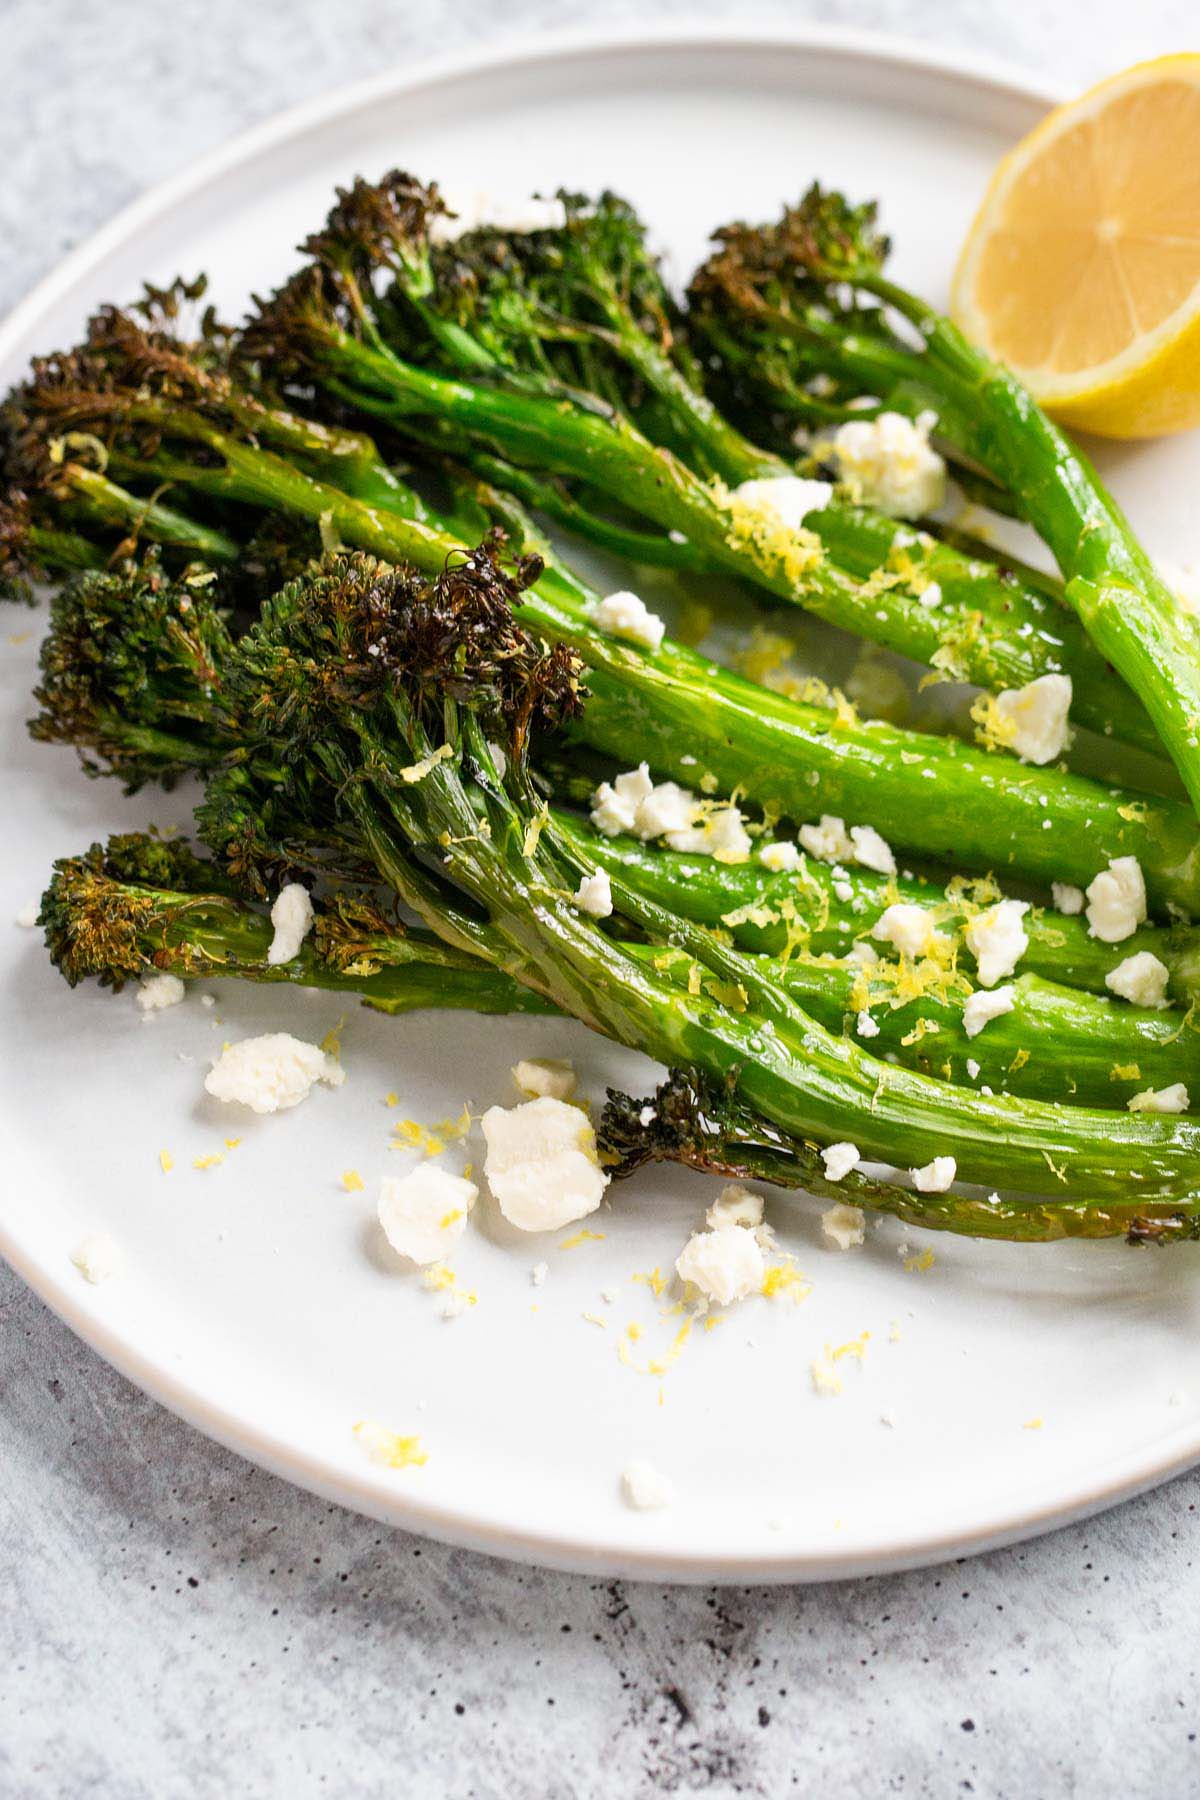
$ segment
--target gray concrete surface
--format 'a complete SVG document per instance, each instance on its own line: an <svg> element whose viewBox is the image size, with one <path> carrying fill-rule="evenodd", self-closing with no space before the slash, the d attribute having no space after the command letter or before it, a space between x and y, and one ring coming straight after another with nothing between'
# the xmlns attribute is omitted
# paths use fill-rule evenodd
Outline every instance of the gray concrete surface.
<svg viewBox="0 0 1200 1800"><path fill-rule="evenodd" d="M0 1269L0 1794L144 1800L217 1796L391 1794L509 1799L670 1794L870 1796L1184 1796L1200 1792L1196 1531L1200 1475L1030 1546L911 1575L809 1590L669 1590L553 1575L502 1564L392 1533L298 1492L209 1444L118 1378ZM640 0L599 8L582 0L201 0L7 1L0 3L0 310L126 199L227 135L295 100L392 62L511 33L606 19L723 15L732 5ZM1194 43L1192 1L879 0L803 5L780 2L737 13L864 25L995 52L1079 83L1135 58Z"/></svg>

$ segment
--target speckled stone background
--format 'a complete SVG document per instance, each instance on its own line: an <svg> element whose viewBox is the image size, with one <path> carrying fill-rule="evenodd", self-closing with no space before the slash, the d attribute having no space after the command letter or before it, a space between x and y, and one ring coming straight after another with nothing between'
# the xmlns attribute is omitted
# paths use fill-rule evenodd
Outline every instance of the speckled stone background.
<svg viewBox="0 0 1200 1800"><path fill-rule="evenodd" d="M1196 1474L1086 1525L1024 1547L929 1572L820 1589L668 1590L527 1571L391 1533L288 1487L202 1439L110 1372L4 1270L0 1274L0 1794L126 1800L352 1793L552 1800L578 1796L731 1795L1083 1797L1182 1796L1200 1793ZM222 138L301 98L395 62L558 26L663 16L807 17L990 51L1079 84L1136 58L1196 44L1196 0L852 0L751 6L648 0L124 0L0 0L0 311L117 207Z"/></svg>

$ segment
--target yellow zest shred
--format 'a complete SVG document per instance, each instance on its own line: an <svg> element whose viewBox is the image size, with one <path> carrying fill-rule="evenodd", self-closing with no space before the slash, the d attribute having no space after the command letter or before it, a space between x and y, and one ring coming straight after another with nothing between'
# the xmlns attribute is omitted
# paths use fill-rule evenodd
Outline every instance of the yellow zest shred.
<svg viewBox="0 0 1200 1800"><path fill-rule="evenodd" d="M205 1170L222 1164L224 1160L223 1153L215 1152L194 1158L192 1165L194 1169Z"/></svg>
<svg viewBox="0 0 1200 1800"><path fill-rule="evenodd" d="M174 1159L171 1153L166 1149L161 1149L158 1156L160 1168L163 1173L168 1173L174 1168Z"/></svg>
<svg viewBox="0 0 1200 1800"><path fill-rule="evenodd" d="M361 1175L356 1169L346 1169L342 1174L341 1178L344 1189L349 1192L363 1191L364 1183Z"/></svg>
<svg viewBox="0 0 1200 1800"><path fill-rule="evenodd" d="M369 1420L362 1420L353 1425L353 1434L372 1460L394 1469L423 1466L429 1459L419 1436L397 1434Z"/></svg>
<svg viewBox="0 0 1200 1800"><path fill-rule="evenodd" d="M427 756L415 763L401 769L400 773L403 780L409 784L418 783L428 775L439 763L452 757L454 753L451 743L443 743Z"/></svg>
<svg viewBox="0 0 1200 1800"><path fill-rule="evenodd" d="M929 1247L920 1252L912 1254L904 1259L903 1266L906 1272L927 1272L934 1264L936 1259L934 1251Z"/></svg>
<svg viewBox="0 0 1200 1800"><path fill-rule="evenodd" d="M559 1250L570 1250L590 1241L603 1241L606 1234L595 1232L586 1228L556 1245Z"/></svg>

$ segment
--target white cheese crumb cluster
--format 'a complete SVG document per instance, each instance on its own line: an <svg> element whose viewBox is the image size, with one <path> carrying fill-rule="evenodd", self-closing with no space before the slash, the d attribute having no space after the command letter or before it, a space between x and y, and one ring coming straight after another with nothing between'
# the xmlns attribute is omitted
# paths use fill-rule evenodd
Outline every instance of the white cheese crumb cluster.
<svg viewBox="0 0 1200 1800"><path fill-rule="evenodd" d="M1168 967L1150 951L1142 951L1127 957L1106 975L1105 984L1110 991L1135 1005L1150 1008L1161 1008L1167 1006Z"/></svg>
<svg viewBox="0 0 1200 1800"><path fill-rule="evenodd" d="M595 603L590 612L591 621L604 633L655 651L661 646L665 633L665 623L660 617L649 610L640 596L628 590L618 590Z"/></svg>
<svg viewBox="0 0 1200 1800"><path fill-rule="evenodd" d="M1110 860L1108 867L1097 875L1087 889L1086 915L1091 935L1104 942L1117 943L1130 936L1147 917L1147 901L1144 877L1139 863L1133 855Z"/></svg>
<svg viewBox="0 0 1200 1800"><path fill-rule="evenodd" d="M600 870L582 877L572 898L580 911L597 918L608 918L614 910L610 876L606 870Z"/></svg>
<svg viewBox="0 0 1200 1800"><path fill-rule="evenodd" d="M771 873L793 873L800 867L801 853L796 845L787 841L775 841L764 846L759 853L759 860Z"/></svg>
<svg viewBox="0 0 1200 1800"><path fill-rule="evenodd" d="M147 1013L168 1008L182 1002L186 993L185 983L178 977L169 973L157 973L141 978L136 995L137 1004L142 1011Z"/></svg>
<svg viewBox="0 0 1200 1800"><path fill-rule="evenodd" d="M788 529L799 530L808 514L825 509L832 497L833 489L831 483L792 476L781 476L750 479L741 483L734 491L734 498L755 510L768 514Z"/></svg>
<svg viewBox="0 0 1200 1800"><path fill-rule="evenodd" d="M97 1285L123 1273L125 1266L124 1254L114 1239L107 1232L97 1231L85 1235L71 1252L70 1260L89 1284Z"/></svg>
<svg viewBox="0 0 1200 1800"><path fill-rule="evenodd" d="M478 1187L466 1178L453 1175L434 1163L425 1161L403 1177L385 1177L381 1183L377 1215L388 1242L398 1254L421 1266L441 1261L464 1232L469 1214L478 1196Z"/></svg>
<svg viewBox="0 0 1200 1800"><path fill-rule="evenodd" d="M1010 983L990 991L978 989L968 996L964 1003L962 1016L965 1034L969 1039L977 1036L991 1020L1012 1011L1015 1003L1015 989Z"/></svg>
<svg viewBox="0 0 1200 1800"><path fill-rule="evenodd" d="M840 1181L860 1163L860 1152L853 1142L843 1141L824 1147L820 1153L827 1179L833 1182Z"/></svg>
<svg viewBox="0 0 1200 1800"><path fill-rule="evenodd" d="M676 1270L681 1280L692 1285L707 1298L722 1306L743 1299L761 1289L765 1271L763 1252L754 1231L741 1224L723 1224L694 1233L676 1260Z"/></svg>
<svg viewBox="0 0 1200 1800"><path fill-rule="evenodd" d="M968 947L976 959L978 978L982 985L989 988L1014 972L1017 963L1028 947L1028 936L1022 922L1029 909L1028 902L1005 899L973 917L964 928L964 936Z"/></svg>
<svg viewBox="0 0 1200 1800"><path fill-rule="evenodd" d="M994 700L994 717L1005 744L1022 760L1037 765L1047 764L1062 755L1070 740L1069 714L1073 695L1071 677L1053 673L1035 679L1019 689L1003 689Z"/></svg>
<svg viewBox="0 0 1200 1800"><path fill-rule="evenodd" d="M599 1166L594 1129L583 1110L548 1094L508 1109L493 1105L483 1116L481 1123L486 1146L485 1175L503 1216L521 1231L549 1231L589 1215L599 1206L611 1178Z"/></svg>
<svg viewBox="0 0 1200 1800"><path fill-rule="evenodd" d="M956 1176L956 1159L951 1156L940 1156L934 1158L930 1163L920 1168L915 1168L910 1171L914 1187L918 1192L931 1193L944 1192L950 1188Z"/></svg>
<svg viewBox="0 0 1200 1800"><path fill-rule="evenodd" d="M337 1088L343 1084L346 1075L339 1061L315 1045L286 1033L272 1033L246 1039L225 1047L205 1078L205 1090L217 1100L244 1104L260 1115L292 1108L303 1101L318 1081Z"/></svg>
<svg viewBox="0 0 1200 1800"><path fill-rule="evenodd" d="M1085 900L1084 891L1077 886L1068 883L1052 882L1051 888L1054 907L1062 916L1076 916L1083 911Z"/></svg>
<svg viewBox="0 0 1200 1800"><path fill-rule="evenodd" d="M824 1234L843 1251L862 1245L865 1239L865 1216L862 1209L849 1204L839 1203L822 1213L821 1223Z"/></svg>
<svg viewBox="0 0 1200 1800"><path fill-rule="evenodd" d="M272 906L270 916L274 934L266 956L268 964L274 966L288 963L297 955L305 938L313 928L315 915L308 890L301 883L289 883L283 887Z"/></svg>
<svg viewBox="0 0 1200 1800"><path fill-rule="evenodd" d="M1187 1087L1182 1083L1176 1083L1159 1090L1148 1089L1132 1096L1127 1103L1128 1111L1135 1113L1144 1112L1166 1114L1178 1114L1190 1110L1190 1099Z"/></svg>
<svg viewBox="0 0 1200 1800"><path fill-rule="evenodd" d="M872 926L871 936L878 941L888 943L902 955L915 960L949 947L950 939L936 929L931 912L918 904L910 902L897 902L888 906Z"/></svg>
<svg viewBox="0 0 1200 1800"><path fill-rule="evenodd" d="M576 1073L571 1061L562 1059L521 1059L511 1070L516 1087L529 1098L547 1097L568 1102L574 1095L577 1082Z"/></svg>
<svg viewBox="0 0 1200 1800"><path fill-rule="evenodd" d="M931 412L921 412L915 421L889 410L872 420L846 421L837 429L832 447L842 479L853 485L861 502L897 518L912 520L936 510L944 502L946 490L946 464L928 442L937 417Z"/></svg>
<svg viewBox="0 0 1200 1800"><path fill-rule="evenodd" d="M884 875L896 874L895 857L889 846L876 829L870 826L853 826L847 829L843 818L825 813L816 824L809 823L800 827L798 834L799 841L804 850L820 860L832 863L853 863Z"/></svg>
<svg viewBox="0 0 1200 1800"><path fill-rule="evenodd" d="M736 805L708 803L671 780L656 784L650 776L648 764L644 764L600 785L592 796L591 821L607 837L627 833L647 842L661 837L670 848L679 852L708 855L721 862L740 863L749 859L751 844L740 809Z"/></svg>
<svg viewBox="0 0 1200 1800"><path fill-rule="evenodd" d="M621 1475L621 1491L626 1504L636 1511L661 1510L673 1503L674 1491L671 1482L648 1462L638 1459L627 1464Z"/></svg>

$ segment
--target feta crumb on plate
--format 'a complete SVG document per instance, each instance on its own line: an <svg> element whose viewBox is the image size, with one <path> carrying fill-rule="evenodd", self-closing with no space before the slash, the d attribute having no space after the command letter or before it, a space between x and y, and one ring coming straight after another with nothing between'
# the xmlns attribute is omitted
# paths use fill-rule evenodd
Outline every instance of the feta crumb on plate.
<svg viewBox="0 0 1200 1800"><path fill-rule="evenodd" d="M839 1203L822 1213L821 1221L823 1233L843 1251L861 1245L865 1239L865 1215L860 1207Z"/></svg>
<svg viewBox="0 0 1200 1800"><path fill-rule="evenodd" d="M440 1261L463 1234L468 1216L479 1193L475 1184L427 1160L402 1177L385 1177L381 1183L377 1212L378 1220L393 1250L421 1266Z"/></svg>
<svg viewBox="0 0 1200 1800"><path fill-rule="evenodd" d="M1128 1110L1135 1113L1179 1114L1190 1110L1190 1099L1187 1087L1182 1083L1176 1083L1159 1090L1148 1089L1132 1096L1127 1102Z"/></svg>
<svg viewBox="0 0 1200 1800"><path fill-rule="evenodd" d="M542 1096L509 1109L493 1106L482 1116L482 1129L486 1145L485 1172L490 1188L505 1218L520 1230L549 1231L589 1215L598 1207L611 1178L599 1166L594 1129L582 1109L550 1096Z"/></svg>
<svg viewBox="0 0 1200 1800"><path fill-rule="evenodd" d="M964 1003L962 1016L965 1034L969 1039L977 1036L992 1019L1012 1011L1015 1003L1015 988L1010 984L991 990L976 990L969 995ZM978 1063L974 1072L978 1074Z"/></svg>
<svg viewBox="0 0 1200 1800"><path fill-rule="evenodd" d="M610 876L606 870L600 870L582 877L572 898L576 906L583 912L597 918L608 918L614 910Z"/></svg>
<svg viewBox="0 0 1200 1800"><path fill-rule="evenodd" d="M186 990L184 982L178 977L169 973L157 973L141 978L136 995L137 1004L142 1011L147 1013L167 1008L179 1003L185 998Z"/></svg>
<svg viewBox="0 0 1200 1800"><path fill-rule="evenodd" d="M731 863L748 861L752 845L739 808L730 803L716 804L698 799L694 793L672 781L655 784L650 775L648 765L643 762L638 768L619 775L611 782L602 782L591 797L591 821L603 835L614 836L625 832L647 841L662 837L673 851L712 855L716 860Z"/></svg>
<svg viewBox="0 0 1200 1800"><path fill-rule="evenodd" d="M983 987L989 988L1014 972L1017 963L1028 948L1028 935L1022 922L1029 909L1028 902L1005 899L974 916L964 927L964 936L969 949L976 959L978 978Z"/></svg>
<svg viewBox="0 0 1200 1800"><path fill-rule="evenodd" d="M40 912L40 902L32 901L21 907L14 918L14 925L24 929L32 929L37 926Z"/></svg>
<svg viewBox="0 0 1200 1800"><path fill-rule="evenodd" d="M913 519L937 509L946 497L946 466L942 458L929 444L929 435L937 421L934 413L922 412L915 421L895 412L886 410L873 419L842 423L835 434L832 448L842 479L854 486L862 502L896 518Z"/></svg>
<svg viewBox="0 0 1200 1800"><path fill-rule="evenodd" d="M632 1460L624 1469L621 1476L621 1491L626 1504L635 1510L659 1510L670 1505L675 1497L671 1482L649 1463L642 1460Z"/></svg>
<svg viewBox="0 0 1200 1800"><path fill-rule="evenodd" d="M737 1183L729 1183L722 1189L718 1199L707 1209L706 1222L711 1229L723 1225L737 1225L754 1229L762 1225L764 1216L764 1201L762 1196Z"/></svg>
<svg viewBox="0 0 1200 1800"><path fill-rule="evenodd" d="M300 883L292 882L282 888L271 908L270 919L275 932L267 953L268 965L276 966L288 963L297 955L305 938L313 927L315 916L309 891Z"/></svg>
<svg viewBox="0 0 1200 1800"><path fill-rule="evenodd" d="M994 700L994 718L1003 742L1024 761L1037 765L1049 763L1061 755L1070 741L1069 713L1073 695L1071 677L1053 673L1036 678L1021 688L1002 690Z"/></svg>
<svg viewBox="0 0 1200 1800"><path fill-rule="evenodd" d="M1070 883L1052 882L1051 887L1054 908L1063 916L1075 916L1082 912L1085 904L1085 896L1082 889Z"/></svg>
<svg viewBox="0 0 1200 1800"><path fill-rule="evenodd" d="M956 1159L951 1156L939 1156L923 1167L911 1169L911 1174L914 1187L918 1192L933 1193L943 1192L949 1189L956 1176Z"/></svg>
<svg viewBox="0 0 1200 1800"><path fill-rule="evenodd" d="M1147 917L1147 903L1144 877L1139 863L1134 856L1110 859L1108 867L1097 875L1087 889L1087 917L1091 935L1104 942L1119 942L1130 936Z"/></svg>
<svg viewBox="0 0 1200 1800"><path fill-rule="evenodd" d="M530 1274L531 1283L536 1287L544 1285L549 1273L549 1266L547 1262L541 1261L531 1267Z"/></svg>
<svg viewBox="0 0 1200 1800"><path fill-rule="evenodd" d="M529 1098L548 1097L564 1101L570 1100L575 1092L577 1077L573 1066L568 1059L521 1059L511 1071L516 1087Z"/></svg>
<svg viewBox="0 0 1200 1800"><path fill-rule="evenodd" d="M866 1040L880 1035L880 1027L866 1008L858 1012L856 1019L856 1030L858 1035Z"/></svg>
<svg viewBox="0 0 1200 1800"><path fill-rule="evenodd" d="M1110 991L1135 1005L1148 1008L1164 1008L1167 1004L1166 995L1170 972L1165 964L1150 951L1141 951L1127 957L1105 975L1105 985Z"/></svg>
<svg viewBox="0 0 1200 1800"><path fill-rule="evenodd" d="M273 1033L245 1039L226 1047L212 1065L204 1084L207 1092L220 1101L241 1103L261 1115L289 1109L304 1101L318 1080L337 1088L345 1081L345 1073L339 1061L316 1046L286 1033Z"/></svg>
<svg viewBox="0 0 1200 1800"><path fill-rule="evenodd" d="M681 1280L694 1286L707 1298L723 1305L745 1298L761 1288L765 1271L762 1250L752 1230L738 1224L723 1224L715 1228L694 1233L676 1260L676 1270Z"/></svg>
<svg viewBox="0 0 1200 1800"><path fill-rule="evenodd" d="M825 509L833 496L832 483L794 476L756 478L743 481L734 491L734 498L753 508L773 515L787 528L799 530L808 514Z"/></svg>
<svg viewBox="0 0 1200 1800"><path fill-rule="evenodd" d="M590 614L591 620L603 633L655 650L660 647L665 633L665 623L659 616L649 611L644 602L637 594L627 590L619 590L594 603Z"/></svg>
<svg viewBox="0 0 1200 1800"><path fill-rule="evenodd" d="M859 1164L860 1153L855 1143L844 1141L825 1146L820 1152L827 1179L834 1182L841 1180Z"/></svg>
<svg viewBox="0 0 1200 1800"><path fill-rule="evenodd" d="M85 1235L71 1253L70 1260L89 1283L95 1285L121 1274L125 1266L125 1256L116 1242L107 1232L99 1231Z"/></svg>

